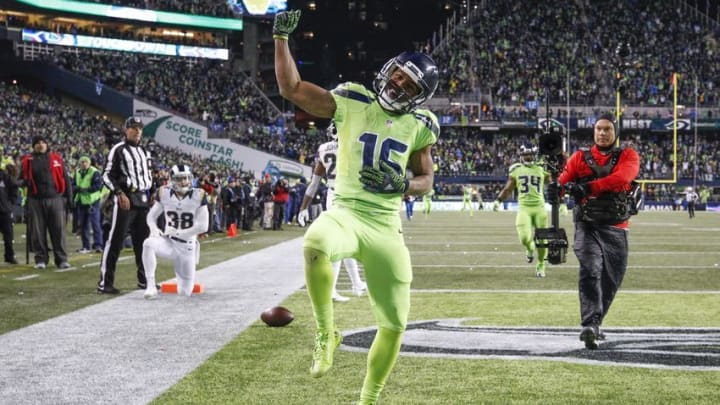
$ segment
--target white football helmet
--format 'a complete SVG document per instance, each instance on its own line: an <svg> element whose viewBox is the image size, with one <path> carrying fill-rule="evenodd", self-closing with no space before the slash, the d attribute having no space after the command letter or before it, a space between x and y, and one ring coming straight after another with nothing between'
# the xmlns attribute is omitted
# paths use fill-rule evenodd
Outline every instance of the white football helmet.
<svg viewBox="0 0 720 405"><path fill-rule="evenodd" d="M187 165L182 164L178 165L174 165L171 169L170 176L173 190L177 193L183 195L190 191L192 187L193 174L191 168Z"/></svg>
<svg viewBox="0 0 720 405"><path fill-rule="evenodd" d="M337 128L335 125L334 121L330 121L330 123L327 128L326 131L327 135L333 140L337 140L338 135L337 132Z"/></svg>

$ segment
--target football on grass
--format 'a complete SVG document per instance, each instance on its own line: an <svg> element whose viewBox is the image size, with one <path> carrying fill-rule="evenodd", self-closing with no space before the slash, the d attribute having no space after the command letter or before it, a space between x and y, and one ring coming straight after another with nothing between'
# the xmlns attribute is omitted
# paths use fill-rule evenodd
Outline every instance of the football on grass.
<svg viewBox="0 0 720 405"><path fill-rule="evenodd" d="M294 317L293 313L286 308L281 306L278 306L267 309L263 311L260 318L265 323L269 326L274 327L282 327L287 325L293 321Z"/></svg>

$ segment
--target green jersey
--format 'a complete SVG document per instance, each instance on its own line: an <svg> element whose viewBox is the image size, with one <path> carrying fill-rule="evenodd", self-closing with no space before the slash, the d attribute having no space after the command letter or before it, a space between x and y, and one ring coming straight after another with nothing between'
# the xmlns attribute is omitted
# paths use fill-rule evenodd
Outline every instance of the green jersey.
<svg viewBox="0 0 720 405"><path fill-rule="evenodd" d="M471 201L472 191L473 191L472 187L471 187L468 186L463 188L463 201Z"/></svg>
<svg viewBox="0 0 720 405"><path fill-rule="evenodd" d="M340 85L331 92L337 106L334 119L338 135L335 190L335 203L340 206L392 213L397 213L403 194L390 194L372 193L364 190L359 178L359 172L365 166L379 167L379 161L385 161L400 173L404 174L411 154L436 142L440 130L437 118L431 111L419 109L409 113L394 115L382 109L376 99L376 95L358 83L345 83Z"/></svg>
<svg viewBox="0 0 720 405"><path fill-rule="evenodd" d="M511 166L509 170L509 176L514 179L518 193L518 204L522 207L529 207L544 206L545 202L543 193L544 189L544 180L548 174L542 166L535 164L526 164L516 163Z"/></svg>

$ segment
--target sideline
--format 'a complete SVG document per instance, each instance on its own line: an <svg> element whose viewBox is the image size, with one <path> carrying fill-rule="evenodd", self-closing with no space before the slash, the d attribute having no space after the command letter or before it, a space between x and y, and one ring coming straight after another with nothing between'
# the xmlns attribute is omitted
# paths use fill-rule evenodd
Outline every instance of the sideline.
<svg viewBox="0 0 720 405"><path fill-rule="evenodd" d="M197 273L197 282L204 284L205 292L188 298L162 294L157 300L149 301L142 298L143 291L139 290L36 324L0 335L0 404L70 403L75 404L146 404L175 384L258 319L263 309L277 305L304 285L302 266L302 238L296 238L282 243L204 268Z"/></svg>

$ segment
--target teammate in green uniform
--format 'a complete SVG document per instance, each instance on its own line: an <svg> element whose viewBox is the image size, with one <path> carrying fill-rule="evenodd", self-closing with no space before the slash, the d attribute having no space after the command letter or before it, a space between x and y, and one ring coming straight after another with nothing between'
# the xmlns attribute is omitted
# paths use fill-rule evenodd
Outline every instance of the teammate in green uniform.
<svg viewBox="0 0 720 405"><path fill-rule="evenodd" d="M464 185L463 188L462 206L461 211L469 210L470 216L473 216L473 212L472 199L473 189L471 185Z"/></svg>
<svg viewBox="0 0 720 405"><path fill-rule="evenodd" d="M545 210L545 202L543 193L545 182L550 180L550 175L542 166L535 163L536 148L532 147L521 146L520 151L522 163L513 164L509 169L509 177L507 183L498 195L493 207L496 212L502 201L512 194L513 190L518 190L518 210L516 218L516 226L519 239L526 250L527 263L532 263L536 248L533 239L533 231L537 228L545 228L547 224L547 214ZM536 265L536 277L545 277L545 261L547 254L547 248L537 248L538 254L538 261Z"/></svg>
<svg viewBox="0 0 720 405"><path fill-rule="evenodd" d="M432 197L434 194L434 190L430 190L429 192L423 195L423 212L426 219L429 215L431 211L432 203Z"/></svg>
<svg viewBox="0 0 720 405"><path fill-rule="evenodd" d="M321 215L307 230L304 240L305 276L317 329L310 373L314 378L327 374L333 363L333 354L343 338L335 326L331 296L333 281L331 262L352 256L364 264L368 293L379 328L368 354L367 370L361 394L360 404L375 404L397 358L408 317L412 271L409 252L405 245L398 211L403 194L422 195L432 188L434 174L431 148L439 134L439 125L435 114L418 107L432 97L438 82L438 69L431 58L421 53L405 52L389 60L382 68L373 83L374 92L357 83L344 83L330 91L301 79L289 49L287 38L296 27L300 16L299 10L276 14L273 30L275 45L275 68L280 94L300 108L315 116L334 119L337 128L338 142L334 208ZM412 179L406 179L405 170L409 167L414 175Z"/></svg>

